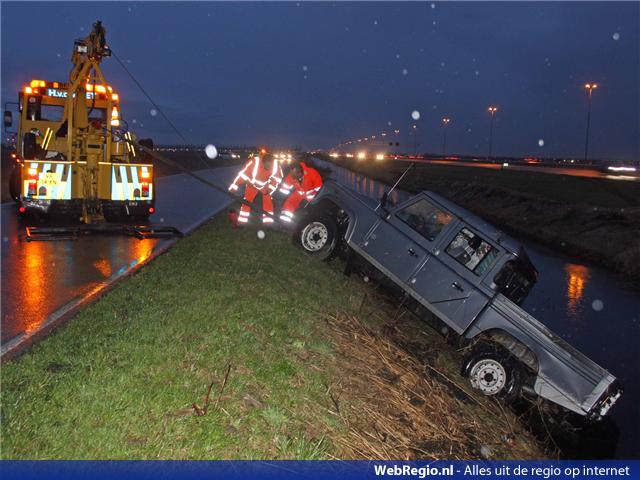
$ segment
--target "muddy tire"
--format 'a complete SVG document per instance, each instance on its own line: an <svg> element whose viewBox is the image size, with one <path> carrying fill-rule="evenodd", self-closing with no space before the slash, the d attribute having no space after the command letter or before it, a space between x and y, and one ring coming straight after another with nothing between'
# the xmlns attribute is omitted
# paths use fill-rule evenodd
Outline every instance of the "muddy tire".
<svg viewBox="0 0 640 480"><path fill-rule="evenodd" d="M304 217L294 232L294 241L301 246L305 252L322 260L330 260L336 251L337 241L337 226L335 221L331 216L311 214Z"/></svg>
<svg viewBox="0 0 640 480"><path fill-rule="evenodd" d="M461 372L463 376L468 378L472 388L477 389L485 395L499 398L507 403L511 403L519 397L523 383L523 373L520 363L503 350L488 348L476 350L463 359Z"/></svg>

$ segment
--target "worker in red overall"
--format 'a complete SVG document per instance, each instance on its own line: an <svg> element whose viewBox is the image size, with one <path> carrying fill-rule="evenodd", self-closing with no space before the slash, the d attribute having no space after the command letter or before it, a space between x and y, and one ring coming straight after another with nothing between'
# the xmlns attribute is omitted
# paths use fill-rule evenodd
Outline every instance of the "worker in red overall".
<svg viewBox="0 0 640 480"><path fill-rule="evenodd" d="M247 224L249 220L251 212L251 204L259 193L262 194L262 223L266 225L274 223L273 215L274 211L273 204L272 195L275 191L282 180L283 175L281 167L278 161L272 158L272 155L263 149L259 154L254 156L248 161L229 187L229 191L234 192L238 191L240 186L245 184L244 199L247 203L243 203L237 221L239 225Z"/></svg>
<svg viewBox="0 0 640 480"><path fill-rule="evenodd" d="M294 220L294 214L303 201L311 202L323 185L322 177L316 169L308 166L303 162L299 162L293 164L289 173L280 186L280 192L288 196L282 207L280 218L284 223L292 223Z"/></svg>

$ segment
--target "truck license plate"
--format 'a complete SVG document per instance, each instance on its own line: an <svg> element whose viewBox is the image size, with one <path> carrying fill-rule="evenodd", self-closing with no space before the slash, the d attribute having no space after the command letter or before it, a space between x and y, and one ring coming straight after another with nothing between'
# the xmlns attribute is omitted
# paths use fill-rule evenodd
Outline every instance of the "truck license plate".
<svg viewBox="0 0 640 480"><path fill-rule="evenodd" d="M52 187L57 187L59 182L57 174L53 172L44 172L40 174L39 182L41 186Z"/></svg>

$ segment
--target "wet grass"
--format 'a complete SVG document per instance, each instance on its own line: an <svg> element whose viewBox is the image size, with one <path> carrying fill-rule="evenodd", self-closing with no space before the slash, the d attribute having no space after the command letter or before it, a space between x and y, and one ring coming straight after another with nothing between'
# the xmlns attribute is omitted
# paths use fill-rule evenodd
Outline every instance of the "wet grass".
<svg viewBox="0 0 640 480"><path fill-rule="evenodd" d="M60 329L27 352L2 366L2 459L268 459L284 458L307 459L357 456L349 425L360 424L364 433L376 421L366 413L366 397L384 398L384 391L346 392L340 399L340 416L334 410L333 386L345 381L345 375L358 375L358 363L347 368L337 335L327 318L332 315L358 315L365 292L372 290L355 277L344 277L340 264L325 265L292 247L290 239L283 233L267 232L266 240L258 240L254 230L232 231L223 215L181 241L171 250L123 282ZM474 452L484 434L494 436L516 422L515 417L494 418L481 414L488 408L486 399L480 399L475 415L476 431L458 434L457 443L466 436ZM525 432L517 448L504 444L494 450L503 458L517 458L527 446L528 457L544 455ZM385 319L385 302L369 299L366 319L371 328ZM456 402L454 397L442 391L440 403ZM448 457L444 448L431 452L432 456ZM360 342L354 337L350 350L357 349Z"/></svg>

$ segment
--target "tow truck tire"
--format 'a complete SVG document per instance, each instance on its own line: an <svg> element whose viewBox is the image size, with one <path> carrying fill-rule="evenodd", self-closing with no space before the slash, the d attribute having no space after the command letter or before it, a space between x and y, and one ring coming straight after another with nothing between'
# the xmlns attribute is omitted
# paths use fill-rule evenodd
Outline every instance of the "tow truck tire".
<svg viewBox="0 0 640 480"><path fill-rule="evenodd" d="M461 372L462 376L467 377L472 387L485 395L502 399L506 403L511 403L519 397L523 383L523 372L519 362L507 353L498 348L480 348L472 352L463 359Z"/></svg>
<svg viewBox="0 0 640 480"><path fill-rule="evenodd" d="M335 221L332 217L325 215L312 213L304 217L294 232L294 239L302 248L305 252L322 260L330 260L336 249L337 243L337 225Z"/></svg>

